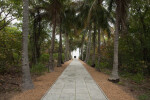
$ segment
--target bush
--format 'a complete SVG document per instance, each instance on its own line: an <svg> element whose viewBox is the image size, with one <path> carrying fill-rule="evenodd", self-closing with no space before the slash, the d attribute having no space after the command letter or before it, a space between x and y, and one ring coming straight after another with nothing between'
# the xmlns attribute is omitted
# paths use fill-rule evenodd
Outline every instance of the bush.
<svg viewBox="0 0 150 100"><path fill-rule="evenodd" d="M32 66L31 70L31 74L32 73L40 75L44 73L47 69L43 64L39 63L37 64Z"/></svg>
<svg viewBox="0 0 150 100"><path fill-rule="evenodd" d="M65 59L64 53L62 53L62 61L66 60Z"/></svg>
<svg viewBox="0 0 150 100"><path fill-rule="evenodd" d="M138 73L136 74L131 77L133 81L139 84L142 83L143 79L144 81L144 76L142 74Z"/></svg>
<svg viewBox="0 0 150 100"><path fill-rule="evenodd" d="M43 53L45 54L42 54L40 58L40 62L44 64L48 63L49 59L49 54Z"/></svg>
<svg viewBox="0 0 150 100"><path fill-rule="evenodd" d="M137 98L140 100L149 100L150 96L150 95L144 94L142 95L141 95Z"/></svg>
<svg viewBox="0 0 150 100"><path fill-rule="evenodd" d="M58 59L58 53L54 53L53 56L55 61L56 60Z"/></svg>

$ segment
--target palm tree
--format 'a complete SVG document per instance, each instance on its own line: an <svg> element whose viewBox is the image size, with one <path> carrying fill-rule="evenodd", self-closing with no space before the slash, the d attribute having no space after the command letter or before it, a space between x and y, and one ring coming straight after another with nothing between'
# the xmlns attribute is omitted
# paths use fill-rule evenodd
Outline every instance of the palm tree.
<svg viewBox="0 0 150 100"><path fill-rule="evenodd" d="M60 16L60 25L59 29L60 27L59 36L59 47L58 60L57 66L60 67L63 62L62 59L62 21Z"/></svg>
<svg viewBox="0 0 150 100"><path fill-rule="evenodd" d="M116 12L115 10L116 16L115 27L114 42L114 54L113 69L111 75L108 80L114 82L119 82L118 67L118 48L119 42L118 42L120 30L121 31L123 32L124 31L128 32L127 31L126 25L127 13L128 2L130 1L127 0L115 0L116 8ZM110 3L112 6L112 3L115 3L111 0L111 3Z"/></svg>
<svg viewBox="0 0 150 100"><path fill-rule="evenodd" d="M105 30L109 33L109 28L108 19L110 19L110 16L108 16L108 13L106 9L101 5L102 1L99 2L98 0L95 0L91 6L88 14L88 25L90 21L92 21L94 25L93 41L93 52L92 63L92 67L95 67L95 54L96 42L95 44L96 40L95 42L96 38L96 32L98 26L98 31L100 27L101 28ZM100 38L98 42L99 48L98 46L99 52L98 50L99 59L98 63L100 63ZM100 30L99 32L99 39L100 37ZM98 64L98 69L100 65L101 64Z"/></svg>
<svg viewBox="0 0 150 100"><path fill-rule="evenodd" d="M91 26L89 29L88 37L88 41L86 51L86 53L85 61L86 63L89 59L91 47Z"/></svg>
<svg viewBox="0 0 150 100"><path fill-rule="evenodd" d="M101 36L100 27L98 30L98 66L100 67L101 56L100 52L101 42ZM97 70L100 71L101 71L99 67Z"/></svg>
<svg viewBox="0 0 150 100"><path fill-rule="evenodd" d="M81 42L82 40L81 45L81 60L83 61L84 60L84 56L83 53L84 47L85 35L86 30L84 30L82 36L82 38Z"/></svg>
<svg viewBox="0 0 150 100"><path fill-rule="evenodd" d="M96 41L96 23L94 23L94 27L93 40L93 52L92 61L92 65L90 66L95 67L95 53L96 43L95 39Z"/></svg>
<svg viewBox="0 0 150 100"><path fill-rule="evenodd" d="M55 36L56 26L59 19L59 17L61 10L62 5L60 0L53 0L55 1L52 0L50 3L50 11L52 15L51 17L52 17L53 30L52 34L51 45L50 52L49 65L48 64L49 69L51 72L54 71L54 61L53 56L55 44L54 41L55 43Z"/></svg>
<svg viewBox="0 0 150 100"><path fill-rule="evenodd" d="M28 23L29 25L29 11L28 4L29 6L28 0L23 0L23 30L22 28L23 32L23 40L22 44L23 42L22 55L22 66L23 80L22 89L25 90L32 89L34 87L32 81L30 73L29 63L28 56L28 39L29 27Z"/></svg>
<svg viewBox="0 0 150 100"><path fill-rule="evenodd" d="M64 1L60 0L50 0L48 1L38 0L39 6L38 4L35 8L40 10L42 10L40 11L44 13L40 13L40 16L45 18L46 19L52 23L49 24L51 28L52 25L52 31L51 46L49 52L50 56L49 58L48 71L52 71L50 72L54 71L54 61L53 56L55 44L55 34L57 25L60 20L60 16L62 9L63 4L67 1L69 0L62 0Z"/></svg>

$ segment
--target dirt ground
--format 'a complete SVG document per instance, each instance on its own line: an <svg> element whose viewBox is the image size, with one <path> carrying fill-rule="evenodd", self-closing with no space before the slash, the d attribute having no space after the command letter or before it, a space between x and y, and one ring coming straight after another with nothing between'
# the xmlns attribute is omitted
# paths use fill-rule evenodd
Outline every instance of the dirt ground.
<svg viewBox="0 0 150 100"><path fill-rule="evenodd" d="M27 91L19 93L13 96L10 100L40 100L43 96L53 84L61 74L64 70L71 62L71 60L62 65L62 67L55 67L54 72L49 73L45 73L45 74L41 76L36 78L36 79L33 80L34 84L34 89Z"/></svg>
<svg viewBox="0 0 150 100"><path fill-rule="evenodd" d="M108 81L108 78L109 76L101 72L96 71L96 70L85 63L81 61L81 62L85 67L87 70L91 75L96 82L99 86L104 92L109 99L110 100L137 100L130 94L132 93L124 91L123 87L124 89L125 87L120 86L111 82Z"/></svg>

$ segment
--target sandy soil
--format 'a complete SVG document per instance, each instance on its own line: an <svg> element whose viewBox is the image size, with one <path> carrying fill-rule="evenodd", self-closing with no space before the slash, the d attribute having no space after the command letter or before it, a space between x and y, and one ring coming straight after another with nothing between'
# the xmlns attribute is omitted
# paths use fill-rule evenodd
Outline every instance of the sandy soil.
<svg viewBox="0 0 150 100"><path fill-rule="evenodd" d="M64 70L71 62L71 60L62 65L62 67L55 67L55 68L54 72L50 73L45 73L45 74L41 76L36 78L34 81L34 89L20 93L11 98L11 100L40 100L48 90L53 84L61 74Z"/></svg>
<svg viewBox="0 0 150 100"><path fill-rule="evenodd" d="M108 81L108 78L109 76L101 72L96 71L96 70L85 63L81 61L81 62L85 67L91 75L96 82L104 92L109 99L110 100L136 100L131 94L124 91L122 87L118 85Z"/></svg>

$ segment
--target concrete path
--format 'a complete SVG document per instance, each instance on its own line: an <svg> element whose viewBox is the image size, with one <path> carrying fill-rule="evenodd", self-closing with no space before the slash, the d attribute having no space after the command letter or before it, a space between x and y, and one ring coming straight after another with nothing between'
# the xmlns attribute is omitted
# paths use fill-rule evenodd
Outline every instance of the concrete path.
<svg viewBox="0 0 150 100"><path fill-rule="evenodd" d="M102 91L97 85L93 79L81 63L76 59L74 59L70 64L64 71L55 83L45 95L41 100L108 100L104 93Z"/></svg>

